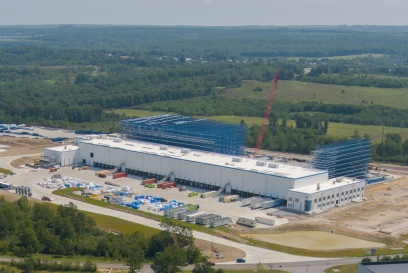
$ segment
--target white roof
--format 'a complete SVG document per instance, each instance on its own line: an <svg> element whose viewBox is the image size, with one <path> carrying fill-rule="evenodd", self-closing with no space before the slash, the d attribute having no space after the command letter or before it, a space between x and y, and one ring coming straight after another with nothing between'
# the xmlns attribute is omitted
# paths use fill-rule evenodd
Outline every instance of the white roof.
<svg viewBox="0 0 408 273"><path fill-rule="evenodd" d="M70 145L66 145L62 146L60 146L45 148L45 149L54 151L58 151L60 152L67 151L78 150L79 148L78 146Z"/></svg>
<svg viewBox="0 0 408 273"><path fill-rule="evenodd" d="M303 187L294 189L289 189L289 191L302 193L309 194L315 193L337 188L352 184L361 183L365 183L364 181L355 179L355 180L348 178L342 178L342 182L335 182L337 178L334 178L329 180L329 181L324 183L320 183L320 190L317 190L317 183L313 185Z"/></svg>
<svg viewBox="0 0 408 273"><path fill-rule="evenodd" d="M270 161L266 162L265 166L256 165L257 161L265 162L264 160L258 160L245 157L239 157L228 155L187 149L151 143L135 141L123 140L117 142L110 138L104 139L100 139L78 140L82 143L87 143L95 145L108 146L114 148L143 153L152 154L182 159L183 160L197 162L229 168L239 169L252 172L261 173L267 175L282 177L295 179L327 173L327 171L306 168L278 163L278 168L273 168L268 166L268 163L273 163ZM242 162L233 162L232 158L241 158ZM188 153L182 153L182 150L186 150L191 151ZM165 150L160 148L164 146L168 148Z"/></svg>

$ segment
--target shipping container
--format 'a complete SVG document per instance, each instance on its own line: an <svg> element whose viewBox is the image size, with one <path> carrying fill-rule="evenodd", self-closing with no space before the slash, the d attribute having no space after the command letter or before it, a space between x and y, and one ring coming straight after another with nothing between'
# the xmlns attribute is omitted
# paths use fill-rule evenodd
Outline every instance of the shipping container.
<svg viewBox="0 0 408 273"><path fill-rule="evenodd" d="M190 215L197 213L197 211L195 210L189 210L184 212L180 212L177 214L177 218L180 220L186 220L187 216Z"/></svg>
<svg viewBox="0 0 408 273"><path fill-rule="evenodd" d="M258 197L250 197L252 198L243 199L242 201L242 205L245 206L250 205L252 204L252 200L261 199Z"/></svg>
<svg viewBox="0 0 408 273"><path fill-rule="evenodd" d="M113 179L116 179L120 178L127 177L127 173L125 172L119 172L121 173L116 173L112 175Z"/></svg>
<svg viewBox="0 0 408 273"><path fill-rule="evenodd" d="M222 218L215 220L210 223L210 227L213 228L221 226L227 225L231 223L232 223L232 221L230 217L226 217Z"/></svg>
<svg viewBox="0 0 408 273"><path fill-rule="evenodd" d="M265 201L270 201L270 199L266 199L261 198L253 200L252 199L251 208L254 209L260 208L262 207L262 203L267 202Z"/></svg>
<svg viewBox="0 0 408 273"><path fill-rule="evenodd" d="M202 215L197 217L195 222L198 224L206 226L210 224L211 222L221 218L221 216L220 215L212 214L205 214L207 215Z"/></svg>
<svg viewBox="0 0 408 273"><path fill-rule="evenodd" d="M247 226L251 227L255 227L257 225L257 221L255 220L250 219L241 217L239 217L237 223L238 224Z"/></svg>
<svg viewBox="0 0 408 273"><path fill-rule="evenodd" d="M227 203L235 202L239 200L239 196L237 195L232 195L225 197L222 201L222 202Z"/></svg>
<svg viewBox="0 0 408 273"><path fill-rule="evenodd" d="M282 205L282 199L275 199L267 201L266 201L262 203L262 208L264 209L280 206Z"/></svg>
<svg viewBox="0 0 408 273"><path fill-rule="evenodd" d="M263 217L255 217L255 220L259 223L260 223L272 226L275 225L275 219Z"/></svg>
<svg viewBox="0 0 408 273"><path fill-rule="evenodd" d="M206 212L200 211L202 212L197 212L193 214L189 215L187 215L186 220L188 222L195 222L196 218L198 217L206 214Z"/></svg>
<svg viewBox="0 0 408 273"><path fill-rule="evenodd" d="M153 184L157 182L157 179L155 178L150 178L152 179L147 179L142 181L142 185L149 184Z"/></svg>
<svg viewBox="0 0 408 273"><path fill-rule="evenodd" d="M209 191L211 192L206 192L201 194L201 198L212 198L216 193L216 191Z"/></svg>
<svg viewBox="0 0 408 273"><path fill-rule="evenodd" d="M220 196L219 198L219 202L224 202L224 199L229 197L233 195L229 194L228 195Z"/></svg>
<svg viewBox="0 0 408 273"><path fill-rule="evenodd" d="M189 208L185 206L181 207L175 207L164 211L164 216L167 217L174 217L172 216L174 212L180 212L185 211Z"/></svg>

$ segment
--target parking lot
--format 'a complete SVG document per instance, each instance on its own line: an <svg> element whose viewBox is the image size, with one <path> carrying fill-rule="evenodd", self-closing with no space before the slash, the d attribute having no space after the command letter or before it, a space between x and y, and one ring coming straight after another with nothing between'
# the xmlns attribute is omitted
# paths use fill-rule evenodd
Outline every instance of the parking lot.
<svg viewBox="0 0 408 273"><path fill-rule="evenodd" d="M58 198L58 196L51 196L52 191L56 189L49 189L44 187L40 187L37 183L44 182L44 178L51 178L52 175L59 174L63 177L67 176L72 178L97 184L101 184L104 186L102 190L107 190L109 186L104 183L107 181L123 186L129 186L133 188L133 195L151 195L164 198L168 200L175 200L189 204L199 205L199 211L203 211L209 213L219 214L223 217L230 217L234 223L241 217L254 219L256 216L267 217L267 213L271 212L276 215L280 214L284 216L289 213L273 208L263 210L261 209L252 210L249 206L243 208L241 202L225 203L219 202L217 198L212 198L204 199L199 197L200 195L192 197L188 197L189 193L195 191L200 192L206 192L200 189L187 187L187 191L179 191L178 187L168 189L148 188L141 185L141 177L131 176L118 179L112 179L110 175L106 178L100 178L95 175L95 171L100 171L100 169L91 168L87 170L72 169L71 167L63 167L55 173L51 173L47 170L41 170L35 171L31 169L21 169L18 175L5 178L4 182L10 183L16 186L30 186L34 198L40 199L44 196L48 196L54 198ZM163 211L154 212L148 209L148 205L144 204L139 209L157 214L163 214ZM274 217L277 225L286 223L287 219ZM265 228L270 226L258 224L256 228ZM128 198L124 197L125 201L130 201L134 198ZM54 184L55 188L58 185Z"/></svg>

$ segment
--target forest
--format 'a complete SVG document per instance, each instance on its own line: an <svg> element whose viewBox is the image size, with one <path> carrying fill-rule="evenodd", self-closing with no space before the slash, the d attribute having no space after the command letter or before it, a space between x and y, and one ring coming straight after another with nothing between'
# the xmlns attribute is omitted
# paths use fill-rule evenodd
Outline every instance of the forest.
<svg viewBox="0 0 408 273"><path fill-rule="evenodd" d="M265 104L265 99L231 98L225 95L225 91L240 87L247 81L269 83L280 67L280 80L340 85L345 87L356 86L405 90L408 86L408 48L404 46L408 41L405 27L348 27L344 26L319 28L309 27L131 27L96 26L53 26L28 28L11 26L0 28L0 123L12 123L114 132L118 132L118 121L126 117L115 113L113 109L130 108L173 112L185 115L202 116L228 115L262 117ZM309 153L313 146L341 141L343 139L327 136L327 124L331 122L350 124L387 126L408 128L408 109L381 105L382 103L364 100L359 104L338 104L334 99L331 103L276 101L271 116L264 149ZM385 146L385 137L382 144L373 144L373 159L406 163L404 148L399 149L404 141L396 142L399 153L393 153L390 145ZM258 128L250 124L247 145L252 146ZM335 57L344 55L357 55L348 57Z"/></svg>
<svg viewBox="0 0 408 273"><path fill-rule="evenodd" d="M59 263L35 258L31 255L38 253L48 254L52 257L72 257L76 256L101 257L109 261L119 260L124 262L130 267L129 272L133 273L141 268L142 264L150 261L154 270L159 273L178 272L183 265L190 264L196 264L196 268L209 267L207 258L201 255L200 250L194 246L194 239L192 235L192 230L188 227L178 225L165 218L161 223L162 230L148 239L142 232L136 232L129 234L117 234L103 230L97 227L94 220L83 213L72 203L65 205L59 205L56 210L45 203L35 203L32 207L25 196L14 202L8 202L0 195L0 254L4 255L11 254L18 257L25 257L23 261L11 263L25 272L42 270L57 271L75 271L92 272L96 271L96 265L89 261L81 265L70 262ZM217 272L221 273L224 271L210 268L206 272Z"/></svg>

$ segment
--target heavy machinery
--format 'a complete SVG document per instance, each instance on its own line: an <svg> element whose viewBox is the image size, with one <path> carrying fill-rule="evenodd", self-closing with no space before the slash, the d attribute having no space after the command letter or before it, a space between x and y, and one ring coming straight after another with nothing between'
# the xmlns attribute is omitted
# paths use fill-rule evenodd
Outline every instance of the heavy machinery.
<svg viewBox="0 0 408 273"><path fill-rule="evenodd" d="M265 132L266 127L272 107L277 89L277 87L279 79L281 69L279 69L275 77L274 78L274 82L268 98L268 100L261 126L254 151L253 157L257 159L259 152Z"/></svg>
<svg viewBox="0 0 408 273"><path fill-rule="evenodd" d="M49 197L45 196L43 196L42 198L42 202L43 201L51 202L51 199Z"/></svg>

